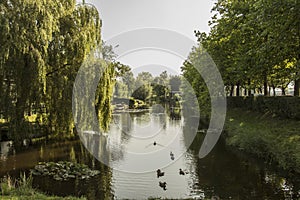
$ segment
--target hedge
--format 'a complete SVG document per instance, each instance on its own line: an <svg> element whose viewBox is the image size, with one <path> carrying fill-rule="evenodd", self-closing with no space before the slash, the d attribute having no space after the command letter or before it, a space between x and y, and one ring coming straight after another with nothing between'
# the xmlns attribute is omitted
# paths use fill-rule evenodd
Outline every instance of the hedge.
<svg viewBox="0 0 300 200"><path fill-rule="evenodd" d="M286 118L300 120L300 97L286 96L268 97L262 96L258 96L254 97L253 96L249 97L227 97L227 105L228 109L233 108L240 108L248 110L256 111L264 113L270 113L274 115L282 118Z"/></svg>

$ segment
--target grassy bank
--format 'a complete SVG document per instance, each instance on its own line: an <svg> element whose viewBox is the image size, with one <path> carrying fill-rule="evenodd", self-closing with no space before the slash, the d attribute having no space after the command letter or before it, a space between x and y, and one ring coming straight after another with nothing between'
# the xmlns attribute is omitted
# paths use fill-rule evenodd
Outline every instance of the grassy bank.
<svg viewBox="0 0 300 200"><path fill-rule="evenodd" d="M282 119L274 117L268 113L264 114L256 112L243 110L237 108L235 109L230 109L227 113L225 128L226 132L226 142L230 145L235 146L246 152L254 154L264 159L268 162L277 164L284 169L288 171L300 173L300 120Z"/></svg>
<svg viewBox="0 0 300 200"><path fill-rule="evenodd" d="M23 176L18 180L14 180L9 177L3 178L0 182L0 196L1 200L31 200L33 199L42 200L85 200L85 198L67 197L48 196L32 188L32 184L31 177L27 178Z"/></svg>

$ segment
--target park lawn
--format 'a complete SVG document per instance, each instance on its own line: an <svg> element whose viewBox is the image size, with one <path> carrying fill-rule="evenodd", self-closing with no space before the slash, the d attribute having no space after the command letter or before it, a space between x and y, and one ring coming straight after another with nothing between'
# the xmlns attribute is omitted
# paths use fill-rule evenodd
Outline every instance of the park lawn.
<svg viewBox="0 0 300 200"><path fill-rule="evenodd" d="M244 151L254 154L270 163L275 163L285 170L300 173L300 121L288 119L281 119L273 116L267 113L265 114L239 109L230 109L227 113L225 128L225 135L227 144L235 146Z"/></svg>

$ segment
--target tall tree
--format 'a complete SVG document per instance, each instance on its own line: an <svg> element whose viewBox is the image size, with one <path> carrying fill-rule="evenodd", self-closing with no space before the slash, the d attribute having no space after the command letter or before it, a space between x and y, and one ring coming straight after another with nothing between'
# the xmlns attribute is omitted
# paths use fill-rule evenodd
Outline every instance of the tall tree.
<svg viewBox="0 0 300 200"><path fill-rule="evenodd" d="M245 0L241 1L237 0L218 0L213 10L216 14L210 23L211 30L208 35L196 31L196 35L201 43L211 55L216 63L224 79L226 85L232 96L234 85L237 89L237 95L240 93L238 88L242 87L249 91L257 88L264 89L265 96L269 94L268 87L273 86L285 88L293 79L295 83L299 82L299 45L299 11L300 7L298 1L290 0L285 1L277 0L253 0L255 1ZM297 94L297 84L295 84L295 94Z"/></svg>
<svg viewBox="0 0 300 200"><path fill-rule="evenodd" d="M71 1L66 1L62 3L57 3L57 1L32 1L28 0L24 1L10 1L1 1L0 7L1 11L1 32L2 36L0 40L1 48L0 56L1 86L4 90L1 102L5 102L8 108L4 113L5 117L10 121L10 129L16 141L22 141L22 138L26 137L26 125L24 117L24 113L33 105L39 107L45 90L46 72L47 68L48 50L50 43L53 39L53 33L59 31L59 19L75 8L75 2Z"/></svg>
<svg viewBox="0 0 300 200"><path fill-rule="evenodd" d="M73 85L78 69L91 51L101 44L101 36L100 32L101 22L97 9L92 6L85 4L76 6L76 1L70 0L61 2L50 0L46 2L41 0L10 1L0 1L0 19L1 23L0 30L0 44L2 48L0 50L0 71L1 111L10 124L10 130L16 142L22 142L23 139L28 137L29 129L29 123L25 119L25 115L33 109L38 113L36 123L46 126L50 132L54 132L58 134L71 132L73 127L72 110L72 91ZM104 126L106 128L110 117L110 98L114 81L115 71L114 66L109 66L104 70L101 83L104 88L97 90L95 104L101 120L105 121Z"/></svg>

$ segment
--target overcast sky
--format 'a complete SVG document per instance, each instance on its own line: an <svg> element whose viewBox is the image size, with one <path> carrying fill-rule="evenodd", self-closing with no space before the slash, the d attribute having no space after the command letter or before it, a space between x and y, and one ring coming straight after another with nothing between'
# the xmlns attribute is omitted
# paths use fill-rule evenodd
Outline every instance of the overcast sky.
<svg viewBox="0 0 300 200"><path fill-rule="evenodd" d="M194 30L209 32L208 22L211 17L210 11L214 4L215 0L87 0L87 2L94 4L98 9L103 22L102 29L102 36L104 40L109 40L127 31L143 28L154 28L167 29L182 34L193 41L197 41L193 34ZM151 66L151 57L160 58L160 60L153 60L152 64L157 64L157 66L166 66L178 71L184 59L174 56L176 57L165 56L166 58L162 59L163 56L155 56L148 51L144 56L139 51L139 55L134 56L135 53L124 56L119 60L124 63L136 67L147 66ZM117 43L112 43L112 45L123 46L127 46L129 45L119 40ZM155 40L160 40L156 36ZM126 41L131 43L136 41ZM115 51L118 51L118 47L116 47ZM181 47L177 45L179 49Z"/></svg>

